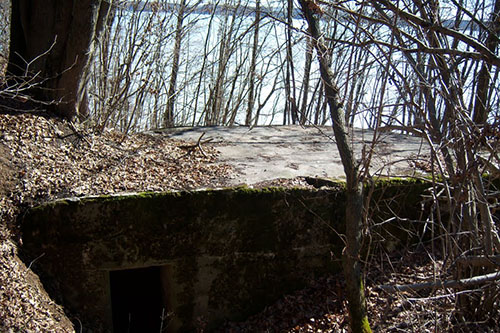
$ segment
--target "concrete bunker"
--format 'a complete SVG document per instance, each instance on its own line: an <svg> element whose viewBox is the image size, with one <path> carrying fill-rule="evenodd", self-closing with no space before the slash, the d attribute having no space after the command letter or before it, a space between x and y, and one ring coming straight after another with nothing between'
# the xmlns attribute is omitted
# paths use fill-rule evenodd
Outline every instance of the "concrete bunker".
<svg viewBox="0 0 500 333"><path fill-rule="evenodd" d="M344 216L344 194L340 185L334 188L266 188L256 189L241 187L224 189L158 193L144 193L59 200L33 209L24 217L23 226L24 249L32 259L44 254L37 262L39 270L47 277L43 283L54 284L68 310L76 314L86 330L123 332L123 327L134 328L136 318L139 326L152 324L151 331L159 331L161 324L169 331L195 331L200 320L207 331L213 330L226 320L242 320L259 311L283 295L306 285L310 278L339 270L343 244L335 230L342 232ZM415 211L426 183L398 182L394 185L383 184L384 190L373 196L375 201L390 194L388 211L409 213ZM137 294L131 286L137 286Z"/></svg>

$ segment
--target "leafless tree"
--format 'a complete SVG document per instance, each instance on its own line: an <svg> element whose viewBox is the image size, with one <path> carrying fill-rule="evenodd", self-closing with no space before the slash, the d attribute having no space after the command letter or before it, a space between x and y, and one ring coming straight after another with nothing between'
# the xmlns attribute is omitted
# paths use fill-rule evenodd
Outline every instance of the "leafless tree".
<svg viewBox="0 0 500 333"><path fill-rule="evenodd" d="M246 113L245 125L250 125L252 120L253 111L255 102L255 92L256 70L256 65L259 46L260 14L261 16L260 5L260 0L256 0L255 14L254 29L252 52L250 63L249 76L249 84L247 114Z"/></svg>
<svg viewBox="0 0 500 333"><path fill-rule="evenodd" d="M172 68L170 76L170 81L168 91L168 99L164 115L164 119L163 123L164 127L170 127L174 125L174 111L175 99L177 94L176 90L177 86L177 81L179 69L179 65L181 48L181 42L183 38L183 22L185 18L186 6L186 0L182 0L179 5L179 8L177 14L177 20L175 32L175 43L172 52L173 53Z"/></svg>
<svg viewBox="0 0 500 333"><path fill-rule="evenodd" d="M489 86L494 72L498 70L498 44L492 43L493 39L498 40L498 2L490 2L489 6L451 1L454 17L445 17L445 12L437 1L415 1L411 3L383 1L368 1L369 5L377 12L378 16L364 16L365 20L382 25L391 31L389 39L371 38L370 42L382 51L384 56L381 77L391 77L399 101L405 101L404 118L399 111L384 112L381 108L377 113L377 126L387 125L387 129L401 129L423 137L432 148L429 165L434 185L432 194L435 210L431 218L433 225L441 231L441 252L448 265L462 257L472 255L492 255L500 251L499 226L492 212L491 200L496 190L490 181L498 176L498 106L494 101L497 97L498 85ZM473 321L482 320L496 311L494 295L497 291L486 289L475 294L459 297L457 316ZM456 278L468 278L484 272L485 267L480 270L462 266L453 268ZM384 79L382 92L390 86L390 82ZM401 65L395 62L398 56L405 60ZM376 103L381 106L385 98L381 99ZM468 18L468 22L463 20L464 13ZM491 176L484 179L485 172ZM407 77L415 78L412 83ZM470 24L470 29L462 29Z"/></svg>
<svg viewBox="0 0 500 333"><path fill-rule="evenodd" d="M324 83L325 94L329 107L336 144L340 154L346 178L346 245L343 255L344 274L346 278L347 294L351 328L353 332L357 333L361 332L366 333L371 331L367 316L363 281L359 259L360 253L363 219L363 201L362 184L359 172L352 149L349 143L349 134L346 126L342 100L340 94L340 90L335 81L335 74L331 71L327 57L328 52L323 40L317 17L320 13L316 12L312 1L300 0L301 7L309 26L309 31L313 41L318 57L321 75Z"/></svg>

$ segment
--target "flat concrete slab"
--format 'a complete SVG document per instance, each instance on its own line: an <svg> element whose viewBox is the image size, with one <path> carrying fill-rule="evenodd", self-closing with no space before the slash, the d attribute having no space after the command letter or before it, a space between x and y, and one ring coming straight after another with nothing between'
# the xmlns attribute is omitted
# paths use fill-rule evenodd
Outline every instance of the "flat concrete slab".
<svg viewBox="0 0 500 333"><path fill-rule="evenodd" d="M327 126L317 127L304 127L296 125L291 126L241 127L207 127L167 129L161 133L172 138L176 138L195 142L205 133L201 141L212 140L203 144L212 146L220 152L219 163L226 163L234 167L237 173L236 177L230 181L231 185L242 184L253 184L279 178L294 178L302 176L315 177L344 178L344 172L339 153L334 140L332 128ZM410 176L415 174L415 161L429 160L429 146L420 138L407 135L391 133L378 133L376 141L370 170L370 175L391 176ZM369 154L374 138L374 132L370 130L355 129L352 133L352 143L357 160Z"/></svg>

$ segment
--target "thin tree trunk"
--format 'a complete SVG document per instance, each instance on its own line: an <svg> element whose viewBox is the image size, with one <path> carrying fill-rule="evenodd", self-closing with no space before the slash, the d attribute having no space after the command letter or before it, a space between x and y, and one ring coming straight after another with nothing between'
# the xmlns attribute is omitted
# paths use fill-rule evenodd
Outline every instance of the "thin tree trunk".
<svg viewBox="0 0 500 333"><path fill-rule="evenodd" d="M250 68L249 88L248 95L248 101L247 112L245 122L246 127L251 125L253 110L255 102L255 93L256 67L256 60L258 52L259 44L259 37L260 15L260 0L256 0L255 16L253 42L252 54Z"/></svg>
<svg viewBox="0 0 500 333"><path fill-rule="evenodd" d="M286 43L286 64L285 87L285 96L286 94L284 119L283 123L285 126L289 119L286 118L291 117L292 124L296 124L298 120L296 100L295 94L294 71L293 61L292 46L292 26L293 22L292 18L293 14L293 0L288 0L287 10Z"/></svg>
<svg viewBox="0 0 500 333"><path fill-rule="evenodd" d="M199 101L200 93L202 86L204 76L207 65L208 60L209 48L211 37L212 24L213 24L219 1L217 1L213 6L212 11L207 29L207 34L205 38L204 45L204 55L202 65L199 74L199 78L198 83L196 87L194 105L193 117L192 126L196 126L197 122L196 118ZM199 125L203 120L203 112L198 122Z"/></svg>
<svg viewBox="0 0 500 333"><path fill-rule="evenodd" d="M302 98L302 102L300 112L300 124L303 125L307 122L308 118L308 114L307 110L309 93L309 88L311 68L312 63L313 45L312 41L310 36L307 36L306 39L307 46L306 47L304 74L302 89L303 93Z"/></svg>
<svg viewBox="0 0 500 333"><path fill-rule="evenodd" d="M177 19L175 39L173 53L173 60L168 93L168 97L165 114L164 113L163 126L166 127L170 127L174 126L174 109L175 101L177 93L176 89L179 67L181 44L183 36L183 28L184 14L186 6L186 0L182 0L179 6L179 11L177 15Z"/></svg>
<svg viewBox="0 0 500 333"><path fill-rule="evenodd" d="M236 26L237 11L240 5L239 1L232 10L231 16L231 20L229 24L229 28L227 31L227 25L229 14L228 10L224 23L221 27L218 64L217 65L217 72L210 93L209 101L206 107L205 124L210 126L215 125L220 123L221 113L222 107L224 103L224 86L226 83L226 77L229 70L228 66L230 58L234 51L234 45L232 45L235 32L240 28Z"/></svg>
<svg viewBox="0 0 500 333"><path fill-rule="evenodd" d="M485 123L488 117L488 93L491 80L491 64L483 61L482 67L478 75L477 82L476 98L474 106L473 121L477 124L481 124ZM489 33L485 44L492 53L494 53L499 44L500 30L500 0L496 0L493 12L491 16L492 20Z"/></svg>
<svg viewBox="0 0 500 333"><path fill-rule="evenodd" d="M346 217L346 247L343 254L343 264L347 290L348 305L351 329L355 333L360 333L372 332L368 321L364 291L364 287L359 260L361 239L361 233L363 213L363 200L362 185L359 178L358 170L349 141L349 135L346 128L343 107L339 94L339 90L335 83L333 74L330 69L326 58L327 50L322 41L318 21L308 5L308 0L300 0L301 7L309 26L309 31L313 39L319 62L321 77L324 83L326 97L328 102L332 124L337 146L340 154L346 177L347 194Z"/></svg>

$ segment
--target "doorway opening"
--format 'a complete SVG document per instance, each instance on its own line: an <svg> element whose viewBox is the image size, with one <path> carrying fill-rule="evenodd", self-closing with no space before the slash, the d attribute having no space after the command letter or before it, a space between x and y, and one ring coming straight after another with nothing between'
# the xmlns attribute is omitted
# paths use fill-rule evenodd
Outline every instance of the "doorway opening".
<svg viewBox="0 0 500 333"><path fill-rule="evenodd" d="M162 284L161 274L162 266L153 266L144 268L110 271L110 284L113 326L113 332L157 332L166 331L167 321L166 296Z"/></svg>

